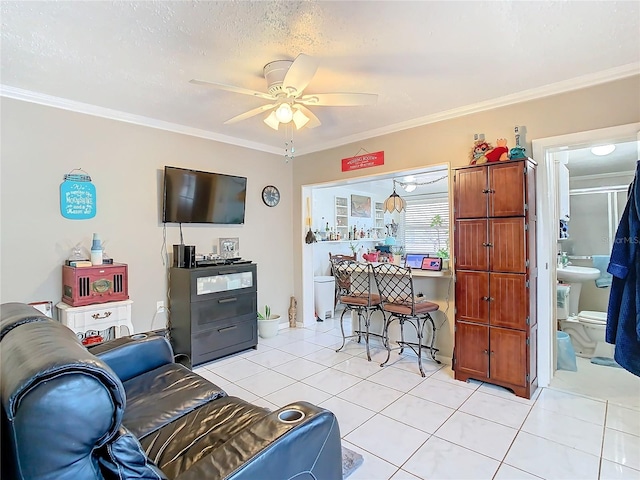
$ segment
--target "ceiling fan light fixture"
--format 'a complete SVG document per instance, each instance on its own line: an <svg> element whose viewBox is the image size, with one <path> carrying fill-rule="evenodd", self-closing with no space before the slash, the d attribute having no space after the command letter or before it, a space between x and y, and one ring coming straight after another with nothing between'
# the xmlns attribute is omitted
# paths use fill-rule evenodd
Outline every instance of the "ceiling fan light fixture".
<svg viewBox="0 0 640 480"><path fill-rule="evenodd" d="M280 123L289 123L293 118L293 111L289 103L283 103L278 106L275 112L275 116Z"/></svg>
<svg viewBox="0 0 640 480"><path fill-rule="evenodd" d="M275 111L272 111L264 120L265 123L270 127L275 130L279 130L279 120L277 119Z"/></svg>
<svg viewBox="0 0 640 480"><path fill-rule="evenodd" d="M298 109L296 109L293 114L293 118L292 118L295 125L298 130L305 126L309 121L310 119L302 112Z"/></svg>

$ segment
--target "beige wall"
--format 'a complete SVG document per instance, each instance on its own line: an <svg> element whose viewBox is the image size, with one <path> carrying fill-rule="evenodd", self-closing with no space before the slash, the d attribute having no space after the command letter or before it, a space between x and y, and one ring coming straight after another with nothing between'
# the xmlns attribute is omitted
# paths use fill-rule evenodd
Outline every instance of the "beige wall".
<svg viewBox="0 0 640 480"><path fill-rule="evenodd" d="M526 125L529 154L530 140L640 121L640 76L420 127L296 158L290 165L282 157L207 140L8 99L1 98L0 235L0 301L60 300L60 267L73 245L80 241L88 248L93 231L107 241L107 253L130 266L130 290L136 331L149 328L157 300L165 299L166 283L162 257L162 224L160 220L162 166L172 165L246 176L249 180L246 223L243 227L183 226L186 244L195 244L199 252L210 252L218 237L239 236L242 256L258 262L259 305L268 302L286 320L289 295L296 294L301 316L302 288L302 242L304 238L301 186L449 162L454 166L466 165L474 133L484 133L489 141L505 136L513 147L513 126ZM78 166L90 173L97 188L98 212L94 219L81 221L64 220L59 211L59 188L63 175ZM385 150L385 166L345 174L340 172L340 159L354 155L362 148L371 152ZM272 210L260 203L261 188L271 182L281 189L283 201ZM180 242L177 226L167 228L167 246ZM450 354L450 331L443 354Z"/></svg>
<svg viewBox="0 0 640 480"><path fill-rule="evenodd" d="M75 244L81 241L88 249L93 232L99 233L111 258L129 265L129 291L133 304L133 324L137 331L148 329L156 310L156 301L166 299L166 273L162 262L163 228L161 221L162 170L165 164L248 177L246 223L242 226L183 225L184 243L196 245L199 253L209 253L220 237L240 237L240 255L258 263L258 301L261 309L267 301L287 323L287 309L293 289L291 218L292 204L292 166L280 156L193 137L9 99L3 97L1 101L0 258L0 300L28 302L46 300L58 302L61 296L61 266ZM65 174L80 167L90 174L97 190L97 215L91 220L69 220L60 216L59 187ZM266 207L261 200L261 189L268 184L278 185L283 199L276 208ZM173 243L179 243L178 225L167 226L167 247L171 253Z"/></svg>
<svg viewBox="0 0 640 480"><path fill-rule="evenodd" d="M496 139L502 137L507 138L509 148L515 144L513 130L515 125L526 126L527 153L531 155L531 140L636 122L640 121L640 75L629 78L575 91L526 102L423 126L299 157L294 160L293 177L293 193L296 198L301 198L302 186L316 183L337 181L360 176L368 176L450 162L452 167L468 165L474 133L484 133L487 140L495 144ZM304 238L301 203L295 202L293 210L294 226L294 283L299 304L303 301L302 284L302 239ZM384 150L386 165L348 173L341 173L341 158L355 156L362 148L370 152ZM444 355L451 355L453 324L452 320L442 328L449 328L448 336L444 331L439 346ZM501 80L496 74L496 82Z"/></svg>

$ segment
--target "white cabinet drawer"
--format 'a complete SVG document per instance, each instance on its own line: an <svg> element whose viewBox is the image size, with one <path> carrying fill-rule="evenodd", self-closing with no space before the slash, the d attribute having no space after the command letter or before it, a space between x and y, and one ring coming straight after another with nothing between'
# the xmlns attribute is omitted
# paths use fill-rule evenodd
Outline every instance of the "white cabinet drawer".
<svg viewBox="0 0 640 480"><path fill-rule="evenodd" d="M77 307L72 307L62 302L57 305L60 322L68 327L76 333L83 333L89 330L94 330L101 331L113 326L117 327L116 330L116 337L133 334L134 333L131 319L131 300L113 302Z"/></svg>

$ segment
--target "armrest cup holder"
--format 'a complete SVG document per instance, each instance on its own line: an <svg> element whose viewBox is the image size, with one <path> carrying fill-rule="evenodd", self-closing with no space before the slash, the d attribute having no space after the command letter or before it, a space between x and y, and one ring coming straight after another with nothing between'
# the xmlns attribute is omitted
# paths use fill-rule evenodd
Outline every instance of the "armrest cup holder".
<svg viewBox="0 0 640 480"><path fill-rule="evenodd" d="M302 421L305 417L305 413L300 410L296 409L288 409L282 411L278 413L278 420L284 423L290 424L295 423Z"/></svg>

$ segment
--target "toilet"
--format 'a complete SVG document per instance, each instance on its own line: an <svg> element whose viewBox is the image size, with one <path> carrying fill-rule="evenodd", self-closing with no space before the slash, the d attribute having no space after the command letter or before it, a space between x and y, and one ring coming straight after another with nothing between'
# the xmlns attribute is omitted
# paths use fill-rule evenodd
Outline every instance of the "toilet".
<svg viewBox="0 0 640 480"><path fill-rule="evenodd" d="M595 356L613 358L614 346L606 343L605 338L606 324L607 316L606 312L588 311L582 311L576 316L569 316L568 318L560 320L560 324L561 330L569 334L577 356L588 358Z"/></svg>

